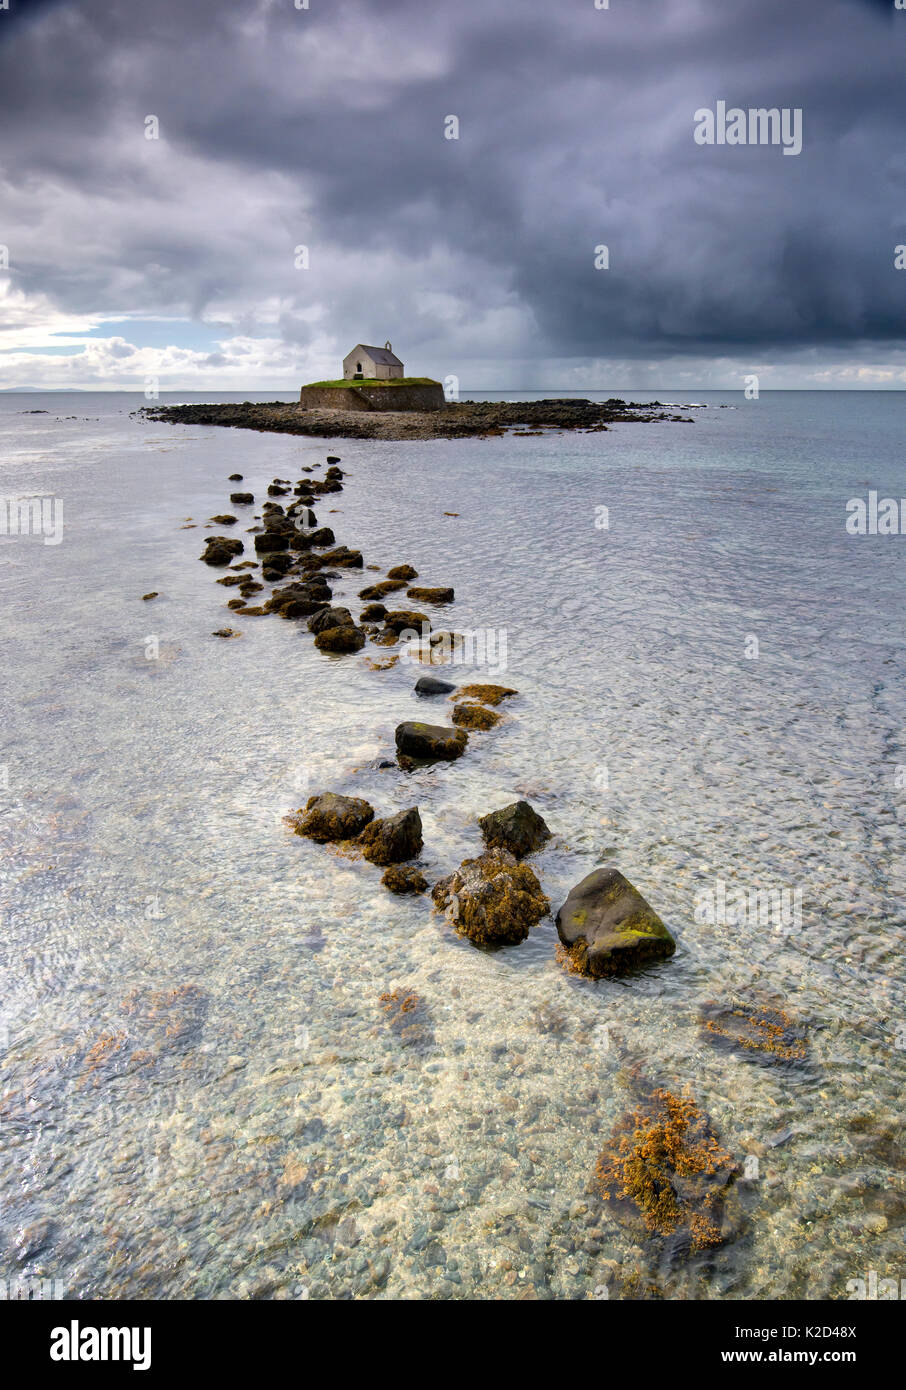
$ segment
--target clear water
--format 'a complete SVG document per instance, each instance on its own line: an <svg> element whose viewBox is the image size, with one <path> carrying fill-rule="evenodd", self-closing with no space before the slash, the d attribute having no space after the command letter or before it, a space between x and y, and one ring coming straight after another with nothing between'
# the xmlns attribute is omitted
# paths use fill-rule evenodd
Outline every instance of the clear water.
<svg viewBox="0 0 906 1390"><path fill-rule="evenodd" d="M638 1270L668 1298L845 1298L848 1278L899 1275L906 1188L900 1118L906 1022L900 766L904 709L903 536L848 536L845 501L868 491L906 496L901 394L660 394L660 399L707 402L692 424L621 425L601 434L401 443L324 441L142 423L137 395L0 395L0 492L63 498L63 543L0 537L3 632L0 820L2 929L0 1275L57 1278L72 1298L594 1297ZM474 735L461 762L407 776L391 765L395 724L425 712L411 691L419 667L372 668L388 648L336 659L316 652L302 624L233 616L215 572L198 563L208 517L227 508L233 471L260 497L273 477L295 478L330 452L342 455L346 491L322 500L317 515L371 564L414 563L424 584L455 585L457 602L435 625L507 630L505 683L519 690L496 731ZM554 906L597 863L618 864L676 932L676 957L630 981L591 983L563 973L550 918L521 946L487 954L458 939L426 899L392 898L372 866L292 836L281 817L321 788L366 796L381 813L419 804L429 882L481 849L475 817L523 795L546 817L555 837L533 863ZM604 1138L633 1101L630 1074L639 1063L652 1080L692 1092L740 1163L750 1159L743 1233L708 1258L660 1264L647 1244L596 1207L586 1188ZM793 1074L716 1052L702 1040L698 1011L707 1000L776 998L809 1029L811 1066ZM801 891L802 921L794 930L696 920L700 893L718 883ZM427 1021L415 1042L390 1028L378 997L399 987L420 995ZM334 586L341 603L366 581L356 572ZM232 642L211 635L226 623L244 633Z"/></svg>

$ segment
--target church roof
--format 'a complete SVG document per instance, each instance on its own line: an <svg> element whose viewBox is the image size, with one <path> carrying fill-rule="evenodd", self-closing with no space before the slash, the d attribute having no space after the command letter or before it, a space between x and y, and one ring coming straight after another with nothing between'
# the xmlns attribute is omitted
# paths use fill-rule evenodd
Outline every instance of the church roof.
<svg viewBox="0 0 906 1390"><path fill-rule="evenodd" d="M403 365L402 361L389 349L362 344L358 344L347 356L351 356L361 349L368 354L375 363L389 365Z"/></svg>

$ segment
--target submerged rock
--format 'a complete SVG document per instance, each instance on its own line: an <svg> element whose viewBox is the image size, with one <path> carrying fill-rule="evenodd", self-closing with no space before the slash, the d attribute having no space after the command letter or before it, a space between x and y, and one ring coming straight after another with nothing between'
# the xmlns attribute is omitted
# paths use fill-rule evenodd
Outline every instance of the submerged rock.
<svg viewBox="0 0 906 1390"><path fill-rule="evenodd" d="M421 676L417 681L414 688L417 694L425 696L431 696L450 693L456 690L456 685L430 676Z"/></svg>
<svg viewBox="0 0 906 1390"><path fill-rule="evenodd" d="M296 833L321 843L356 838L374 817L374 810L366 800L327 792L310 797L304 810L289 818Z"/></svg>
<svg viewBox="0 0 906 1390"><path fill-rule="evenodd" d="M454 601L454 589L441 587L434 588L428 587L409 587L406 596L416 601L438 604L450 603Z"/></svg>
<svg viewBox="0 0 906 1390"><path fill-rule="evenodd" d="M269 530L255 536L254 543L256 552L261 553L284 551L288 550L290 537L284 532Z"/></svg>
<svg viewBox="0 0 906 1390"><path fill-rule="evenodd" d="M414 858L419 854L423 846L422 826L418 808L412 807L391 817L373 821L366 826L359 840L364 857L376 865L390 865Z"/></svg>
<svg viewBox="0 0 906 1390"><path fill-rule="evenodd" d="M512 855L502 850L494 850L474 859L465 860L456 872L437 883L432 891L432 897L437 907L444 911L459 933L478 945L515 944L525 939L531 929L551 908L533 871L526 865L518 864Z"/></svg>
<svg viewBox="0 0 906 1390"><path fill-rule="evenodd" d="M397 634L407 630L412 630L419 634L424 627L430 629L430 624L426 616L422 613L410 610L390 610L385 613L384 621L386 629Z"/></svg>
<svg viewBox="0 0 906 1390"><path fill-rule="evenodd" d="M458 693L460 697L465 697L475 700L480 703L495 706L499 705L503 699L516 695L519 692L514 689L492 684L471 684L461 688ZM457 633L450 636L456 637Z"/></svg>
<svg viewBox="0 0 906 1390"><path fill-rule="evenodd" d="M788 1066L805 1062L808 1056L807 1031L782 1009L776 1006L709 1002L702 1007L700 1018L703 1039L717 1047L762 1064Z"/></svg>
<svg viewBox="0 0 906 1390"><path fill-rule="evenodd" d="M211 566L227 566L236 555L243 553L244 547L243 542L235 538L225 537L210 537L205 542L206 548L200 559Z"/></svg>
<svg viewBox="0 0 906 1390"><path fill-rule="evenodd" d="M723 1149L709 1120L690 1096L677 1096L662 1088L652 1089L637 1108L624 1116L616 1125L596 1164L595 1185L617 1219L642 1232L669 1240L676 1251L683 1242L691 1252L723 1243L726 1233L723 1209L726 1195L739 1170L731 1155Z"/></svg>
<svg viewBox="0 0 906 1390"><path fill-rule="evenodd" d="M323 607L310 618L307 625L309 630L317 635L331 628L336 628L345 626L354 627L353 620L349 610L344 607Z"/></svg>
<svg viewBox="0 0 906 1390"><path fill-rule="evenodd" d="M364 647L366 640L365 634L358 626L345 625L330 627L318 633L315 638L315 647L322 651L337 654L349 654L357 652Z"/></svg>
<svg viewBox="0 0 906 1390"><path fill-rule="evenodd" d="M479 704L464 703L455 705L451 716L453 724L461 728L488 731L500 722L501 716L494 711L490 710Z"/></svg>
<svg viewBox="0 0 906 1390"><path fill-rule="evenodd" d="M398 989L381 995L379 1001L386 1022L399 1041L406 1046L422 1049L433 1046L434 1036L430 1018L430 1013L424 1000L413 991L405 989Z"/></svg>
<svg viewBox="0 0 906 1390"><path fill-rule="evenodd" d="M365 588L359 592L358 597L363 600L380 600L390 593L405 587L405 580L385 580Z"/></svg>
<svg viewBox="0 0 906 1390"><path fill-rule="evenodd" d="M213 524L222 525L232 525L237 522L237 518L230 514L219 514L210 518L210 522Z"/></svg>
<svg viewBox="0 0 906 1390"><path fill-rule="evenodd" d="M427 881L419 870L411 866L392 865L386 869L381 878L381 882L389 891L399 895L422 893L428 888Z"/></svg>
<svg viewBox="0 0 906 1390"><path fill-rule="evenodd" d="M618 974L655 960L671 956L675 950L675 941L662 921L635 887L616 869L598 868L588 875L572 889L556 917L558 933L565 949L566 963L576 972L597 978Z"/></svg>
<svg viewBox="0 0 906 1390"><path fill-rule="evenodd" d="M361 551L352 550L345 546L341 546L324 554L320 559L325 566L333 565L342 568L363 568L363 559Z"/></svg>
<svg viewBox="0 0 906 1390"><path fill-rule="evenodd" d="M395 732L395 739L398 752L413 758L427 760L454 760L464 752L469 738L464 730L412 721L399 724Z"/></svg>
<svg viewBox="0 0 906 1390"><path fill-rule="evenodd" d="M543 818L523 799L478 819L485 843L489 849L502 848L520 859L542 847L551 838L551 833Z"/></svg>

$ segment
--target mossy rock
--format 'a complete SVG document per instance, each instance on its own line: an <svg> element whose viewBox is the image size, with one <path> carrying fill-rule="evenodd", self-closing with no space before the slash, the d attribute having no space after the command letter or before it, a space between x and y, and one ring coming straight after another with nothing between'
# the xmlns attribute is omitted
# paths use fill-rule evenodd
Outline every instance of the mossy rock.
<svg viewBox="0 0 906 1390"><path fill-rule="evenodd" d="M616 869L598 868L572 889L556 917L557 928L570 969L597 978L616 975L672 955L676 948L674 939L660 918L633 885Z"/></svg>
<svg viewBox="0 0 906 1390"><path fill-rule="evenodd" d="M388 579L409 582L418 577L418 571L412 566L408 564L402 564L392 568L387 571L387 575Z"/></svg>
<svg viewBox="0 0 906 1390"><path fill-rule="evenodd" d="M428 887L427 881L419 870L412 866L395 864L386 868L381 878L381 883L391 892L398 895L406 895L423 893Z"/></svg>
<svg viewBox="0 0 906 1390"><path fill-rule="evenodd" d="M407 596L415 601L436 604L448 604L454 601L454 589L441 587L416 587L407 588Z"/></svg>
<svg viewBox="0 0 906 1390"><path fill-rule="evenodd" d="M411 630L420 634L425 628L430 629L430 623L426 615L413 610L390 610L385 613L384 619L385 627L394 633L399 634L404 631Z"/></svg>
<svg viewBox="0 0 906 1390"><path fill-rule="evenodd" d="M513 856L502 850L495 850L477 858L465 860L456 872L437 883L432 891L432 897L437 907L445 912L459 934L481 947L519 943L527 937L531 927L550 911L550 905L534 872L526 865L518 864Z"/></svg>
<svg viewBox="0 0 906 1390"><path fill-rule="evenodd" d="M519 859L541 848L551 837L551 833L544 819L523 799L479 818L479 825L488 849L500 848L505 849Z"/></svg>
<svg viewBox="0 0 906 1390"><path fill-rule="evenodd" d="M313 796L308 800L304 811L298 812L289 819L296 833L321 843L356 838L374 818L374 810L366 800L327 792Z"/></svg>
<svg viewBox="0 0 906 1390"><path fill-rule="evenodd" d="M483 704L497 706L505 699L519 693L514 689L492 684L471 684L463 687L458 691L458 697L466 697ZM459 634L449 634L455 638Z"/></svg>
<svg viewBox="0 0 906 1390"><path fill-rule="evenodd" d="M406 587L406 581L401 579L388 579L369 586L358 592L359 598L366 601L373 600L379 600L385 597L390 593Z"/></svg>
<svg viewBox="0 0 906 1390"><path fill-rule="evenodd" d="M412 807L393 816L370 822L363 831L359 841L364 857L370 862L380 866L395 864L417 857L423 847L422 826L418 808Z"/></svg>
<svg viewBox="0 0 906 1390"><path fill-rule="evenodd" d="M487 731L500 722L501 715L478 704L466 703L455 705L451 716L453 724L459 727L472 730Z"/></svg>
<svg viewBox="0 0 906 1390"><path fill-rule="evenodd" d="M395 733L395 739L398 752L411 758L427 761L457 759L465 750L469 738L464 730L413 721L407 721L398 726Z"/></svg>
<svg viewBox="0 0 906 1390"><path fill-rule="evenodd" d="M364 632L358 627L351 625L342 625L328 628L318 633L315 638L315 647L324 652L336 654L351 654L359 651L364 647L366 640Z"/></svg>

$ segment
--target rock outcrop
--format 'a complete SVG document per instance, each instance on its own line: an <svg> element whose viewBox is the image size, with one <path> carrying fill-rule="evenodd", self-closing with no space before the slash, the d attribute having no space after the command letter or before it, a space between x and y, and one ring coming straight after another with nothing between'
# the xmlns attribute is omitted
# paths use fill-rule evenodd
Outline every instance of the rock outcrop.
<svg viewBox="0 0 906 1390"><path fill-rule="evenodd" d="M478 945L515 944L525 939L531 929L551 908L533 871L504 850L494 850L477 858L465 860L456 872L435 884L431 894L436 906L444 911L458 933Z"/></svg>
<svg viewBox="0 0 906 1390"><path fill-rule="evenodd" d="M518 860L539 849L550 839L551 833L544 819L524 800L520 800L478 819L487 849L501 848L509 852Z"/></svg>

